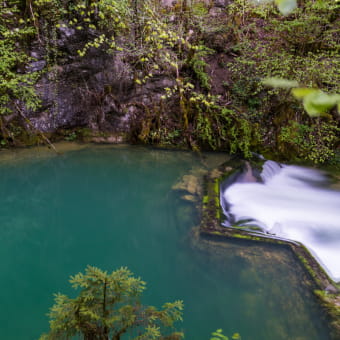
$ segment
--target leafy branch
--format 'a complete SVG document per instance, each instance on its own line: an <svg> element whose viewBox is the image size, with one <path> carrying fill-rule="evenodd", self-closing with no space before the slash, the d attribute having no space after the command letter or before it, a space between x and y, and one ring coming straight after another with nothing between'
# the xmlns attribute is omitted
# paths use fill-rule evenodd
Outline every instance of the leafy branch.
<svg viewBox="0 0 340 340"><path fill-rule="evenodd" d="M313 117L317 117L325 114L334 107L337 106L338 113L340 116L340 94L329 94L317 88L313 88L299 87L298 82L290 80L279 78L267 78L263 80L263 84L271 87L278 88L290 89L293 96L297 99L302 101L305 110L309 116Z"/></svg>

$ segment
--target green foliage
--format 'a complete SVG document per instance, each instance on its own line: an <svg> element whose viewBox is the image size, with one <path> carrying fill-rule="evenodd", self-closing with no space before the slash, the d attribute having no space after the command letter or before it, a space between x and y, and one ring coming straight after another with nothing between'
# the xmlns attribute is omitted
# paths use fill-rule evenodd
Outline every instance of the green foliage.
<svg viewBox="0 0 340 340"><path fill-rule="evenodd" d="M333 0L314 1L310 0L300 1L298 8L294 0L259 1L235 0L227 7L228 20L221 15L212 21L208 11L209 7L201 2L191 2L181 1L171 8L161 8L157 0L100 0L94 1L80 0L68 2L57 0L31 0L26 2L6 1L1 4L0 30L3 37L0 41L1 60L0 65L0 112L3 116L25 107L34 111L40 103L34 91L34 85L40 74L29 72L30 60L26 52L31 39L36 38L35 43L45 49L49 79L56 85L53 90L56 98L58 77L57 70L58 58L63 52L58 50L58 27L69 26L78 31L77 37L83 39L76 48L79 57L83 57L96 49L100 49L120 58L134 70L134 81L137 88L164 77L173 82L153 97L153 108L144 106L145 112L135 137L142 142L189 145L195 150L201 146L233 152L241 152L247 157L254 151L277 150L281 153L289 152L290 157L298 157L319 162L331 158L338 142L336 137L340 122L332 119L335 111L332 107L339 106L340 81L339 36L338 6ZM207 72L209 60L215 52L206 46L211 46L224 56L223 61L228 75L224 95L219 91L220 97L214 92L217 88ZM6 138L15 134L7 130L3 118L0 127L3 136L1 144L6 144ZM310 122L304 111L313 116L323 115L316 122ZM216 43L209 44L209 38L217 34ZM294 86L292 93L303 105L298 104L288 90ZM70 140L78 137L72 133L65 137ZM306 143L317 146L314 152ZM211 70L213 75L216 54ZM296 79L294 83L282 79Z"/></svg>
<svg viewBox="0 0 340 340"><path fill-rule="evenodd" d="M334 144L338 142L338 137L340 130L336 125L335 121L330 118L326 121L321 121L319 117L315 122L310 122L307 124L302 124L291 120L288 125L282 127L278 136L280 151L292 159L297 156L302 159L308 160L314 163L323 163L330 160L335 156L334 151Z"/></svg>
<svg viewBox="0 0 340 340"><path fill-rule="evenodd" d="M0 115L7 115L16 110L16 106L25 106L29 109L36 109L39 104L39 101L35 93L33 86L39 76L37 72L29 73L25 73L24 70L32 60L26 53L24 49L20 44L35 34L35 28L27 25L23 19L19 19L20 15L19 10L17 5L10 6L1 1L0 8L0 53L1 57L0 64Z"/></svg>
<svg viewBox="0 0 340 340"><path fill-rule="evenodd" d="M337 301L339 297L338 294L332 294L324 290L314 290L314 294L317 296L320 301L322 305L327 311L331 318L331 322L330 322L332 329L332 338L336 339L339 338L340 334L340 307ZM337 288L339 289L339 284L336 284Z"/></svg>
<svg viewBox="0 0 340 340"><path fill-rule="evenodd" d="M42 140L50 144L49 140L39 131L34 128L26 115L26 111L36 111L40 106L40 99L35 90L35 86L42 72L33 71L33 63L35 59L29 56L30 47L36 38L35 45L46 49L46 57L47 67L52 68L56 63L56 47L57 37L55 24L59 20L61 11L58 0L31 0L27 1L3 1L0 5L0 52L1 56L0 67L0 116L0 123L2 139L1 145L18 144L18 139L26 145ZM47 22L52 23L50 27L46 28ZM53 80L56 72L51 72ZM44 30L44 37L40 32Z"/></svg>
<svg viewBox="0 0 340 340"><path fill-rule="evenodd" d="M288 89L292 88L291 92L296 99L300 99L303 101L303 105L307 113L312 117L317 117L322 115L326 113L335 106L339 107L338 108L338 113L340 114L340 94L328 94L318 89L314 88L309 88L297 87L299 86L298 82L290 80L279 78L267 78L262 81L264 85L270 86L276 88L283 88Z"/></svg>
<svg viewBox="0 0 340 340"><path fill-rule="evenodd" d="M202 16L206 16L208 13L208 8L206 4L202 1L193 1L191 10L193 15L198 17L201 18Z"/></svg>
<svg viewBox="0 0 340 340"><path fill-rule="evenodd" d="M94 38L85 42L83 47L77 51L80 56L84 56L90 48L95 48L104 47L110 51L115 51L120 49L116 42L116 36L124 32L130 32L129 26L132 26L133 14L131 9L129 0L101 0L99 1L80 1L69 9L67 15L69 18L68 25L78 30L97 31ZM67 24L61 24L65 26Z"/></svg>
<svg viewBox="0 0 340 340"><path fill-rule="evenodd" d="M229 338L223 334L223 330L221 329L219 329L212 333L212 338L211 336L210 340L229 340ZM239 333L234 333L231 338L233 340L241 340L241 337Z"/></svg>
<svg viewBox="0 0 340 340"><path fill-rule="evenodd" d="M189 61L188 64L192 69L194 71L195 75L197 78L201 87L206 90L210 90L211 86L210 82L210 78L206 71L206 69L208 65L205 59L208 55L213 54L214 51L201 44L196 47L195 52Z"/></svg>
<svg viewBox="0 0 340 340"><path fill-rule="evenodd" d="M291 90L294 97L298 99L302 99L304 108L308 114L312 117L316 117L324 114L329 111L332 107L337 106L338 108L338 113L340 114L340 94L328 94L318 89L302 88L295 88Z"/></svg>
<svg viewBox="0 0 340 340"><path fill-rule="evenodd" d="M64 139L67 141L75 141L77 138L77 132L75 131L70 132L68 135L66 135Z"/></svg>
<svg viewBox="0 0 340 340"><path fill-rule="evenodd" d="M222 106L218 104L218 97L210 95L199 94L194 92L189 99L190 105L190 110L196 111L196 120L194 124L196 128L195 135L198 141L202 141L203 145L208 144L213 150L221 148L225 148L231 153L241 152L245 158L251 157L251 151L255 149L259 143L260 136L258 132L258 126L252 123L234 110Z"/></svg>
<svg viewBox="0 0 340 340"><path fill-rule="evenodd" d="M279 78L271 77L273 78L267 78L262 81L263 84L267 86L270 86L276 88L287 88L298 87L299 85L297 81L290 80Z"/></svg>
<svg viewBox="0 0 340 340"><path fill-rule="evenodd" d="M222 334L223 330L221 329L220 329L216 330L216 331L212 333L212 336L210 340L228 340L228 337Z"/></svg>
<svg viewBox="0 0 340 340"><path fill-rule="evenodd" d="M271 4L258 8L251 4L242 7L236 0L235 4L242 14L241 28L235 31L236 44L230 50L237 55L227 68L231 71L232 85L227 88L233 103L245 116L248 121L260 124L261 139L269 148L277 150L282 154L293 158L312 159L317 162L328 161L332 156L338 141L337 137L338 121L332 119L328 116L333 114L332 107L338 105L338 97L336 93L340 93L340 75L338 71L340 67L340 60L338 56L339 46L339 37L335 32L339 31L339 22L336 15L337 11L333 1L327 0L321 1L313 1L307 0L294 10L294 16L283 17L271 10ZM287 149L288 138L281 137L289 135L288 131L301 131L298 133L307 136L312 145L318 145L314 152L297 138L292 138ZM289 92L292 87L300 87L314 89L311 93L299 98L304 104L299 106ZM313 116L322 115L319 125L310 121L305 111ZM312 124L310 133L302 133L300 127ZM235 8L231 8L229 12L236 22L238 17ZM259 12L268 14L264 21L264 15ZM266 86L274 87L269 90ZM292 90L295 95L297 90Z"/></svg>
<svg viewBox="0 0 340 340"><path fill-rule="evenodd" d="M297 7L297 0L255 0L253 1L258 1L259 3L263 3L267 4L269 1L273 1L282 15L288 15L292 13Z"/></svg>
<svg viewBox="0 0 340 340"><path fill-rule="evenodd" d="M165 74L174 80L174 85L165 88L160 97L161 107L154 111L145 107L147 119L143 121L138 137L141 141L166 144L173 143L189 144L195 150L201 145L207 146L213 149L227 148L233 152L241 151L246 156L250 156L250 150L254 145L254 130L244 115L239 115L231 109L223 108L219 103L219 98L211 93L211 81L207 71L207 59L214 51L206 47L200 39L200 31L208 27L207 19L208 11L204 4L195 2L191 8L183 4L170 10L160 10L155 1L111 0L88 1L82 0L67 3L57 0L38 0L29 2L29 11L23 8L18 15L21 19L21 26L30 28L32 36L36 36L38 42L45 48L47 65L50 80L57 85L58 78L57 70L58 56L58 27L69 26L83 33L84 41L78 45L78 56L83 57L93 49L101 49L115 55L120 53L122 57L130 62L134 69L136 86L142 86L155 77ZM11 87L14 97L26 98L21 92L25 87L15 87L18 83L27 84L26 88L32 90L31 99L34 93L33 88L35 80L30 82L25 78L14 83L8 82L3 84ZM26 77L31 80L32 75L14 71L15 77ZM65 139L72 140L77 138L77 134L71 133ZM31 101L25 99L28 108L35 109ZM251 98L252 105L257 106L257 98ZM7 87L4 91L4 102L9 92ZM5 70L10 70L13 65L5 65ZM52 89L57 97L57 86ZM11 110L10 105L4 105L6 109ZM167 114L170 106L172 114Z"/></svg>
<svg viewBox="0 0 340 340"><path fill-rule="evenodd" d="M274 10L274 6L271 5L272 0L266 0L260 1L254 0L235 0L227 7L228 14L232 20L233 24L232 28L233 28L236 34L240 36L244 34L243 27L244 24L249 17L255 17L259 18L266 19L272 14Z"/></svg>
<svg viewBox="0 0 340 340"><path fill-rule="evenodd" d="M145 282L135 276L126 268L121 268L111 273L106 272L94 267L88 266L84 272L71 277L70 282L75 289L80 289L79 295L73 299L61 294L56 294L55 302L50 311L50 332L42 335L40 339L71 339L75 336L81 336L85 339L108 339L119 340L125 334L129 334L130 339L138 340L169 339L177 340L182 338L183 333L167 331L173 327L175 322L182 320L183 301L176 301L172 303L165 303L160 311L151 306L143 306L140 301L140 297L145 289Z"/></svg>

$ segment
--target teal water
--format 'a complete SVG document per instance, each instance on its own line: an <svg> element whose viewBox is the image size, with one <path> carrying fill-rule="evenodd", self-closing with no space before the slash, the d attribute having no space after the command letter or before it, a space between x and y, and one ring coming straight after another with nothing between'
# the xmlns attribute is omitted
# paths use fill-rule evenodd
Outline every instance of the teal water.
<svg viewBox="0 0 340 340"><path fill-rule="evenodd" d="M227 335L237 332L241 333L242 339L261 340L318 340L329 339L327 325L317 304L310 292L306 276L291 253L283 248L231 242L217 244L214 240L198 242L189 231L198 221L197 213L193 205L180 199L180 194L170 189L174 184L194 168L203 167L210 162L209 158L203 159L188 152L176 152L126 147L89 147L81 150L66 152L62 156L43 155L34 150L24 157L20 155L0 162L0 321L1 339L16 340L37 339L48 327L47 311L53 302L53 292L72 294L68 281L69 276L83 270L89 264L111 271L121 266L126 266L148 283L143 302L160 307L165 302L181 299L185 302L184 322L177 327L183 330L188 340L208 340L210 332L222 327Z"/></svg>

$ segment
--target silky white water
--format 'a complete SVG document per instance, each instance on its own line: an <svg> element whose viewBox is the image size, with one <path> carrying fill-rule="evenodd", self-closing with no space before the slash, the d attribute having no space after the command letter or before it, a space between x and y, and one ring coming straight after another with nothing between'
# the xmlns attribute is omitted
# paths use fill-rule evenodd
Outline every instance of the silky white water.
<svg viewBox="0 0 340 340"><path fill-rule="evenodd" d="M261 176L263 183L238 181L227 188L224 193L224 198L229 204L229 213L238 221L249 218L253 220L267 232L274 235L301 242L311 251L334 280L340 281L340 192L329 189L326 176L317 170L294 166L283 166L271 161L266 161Z"/></svg>

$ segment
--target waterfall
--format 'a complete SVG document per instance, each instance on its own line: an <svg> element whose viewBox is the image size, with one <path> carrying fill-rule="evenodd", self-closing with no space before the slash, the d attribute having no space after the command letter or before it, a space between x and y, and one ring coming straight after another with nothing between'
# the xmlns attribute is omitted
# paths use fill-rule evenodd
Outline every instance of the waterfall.
<svg viewBox="0 0 340 340"><path fill-rule="evenodd" d="M323 172L303 167L282 165L272 161L266 161L260 174L261 182L244 181L244 175L238 175L241 180L237 180L222 190L222 205L227 217L226 226L237 224L247 227L256 225L264 232L280 237L301 242L309 249L329 274L336 281L340 281L340 192L330 188L327 177Z"/></svg>

